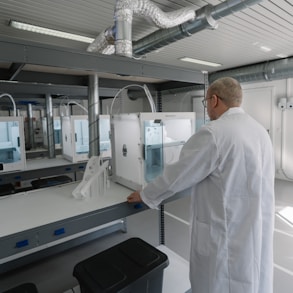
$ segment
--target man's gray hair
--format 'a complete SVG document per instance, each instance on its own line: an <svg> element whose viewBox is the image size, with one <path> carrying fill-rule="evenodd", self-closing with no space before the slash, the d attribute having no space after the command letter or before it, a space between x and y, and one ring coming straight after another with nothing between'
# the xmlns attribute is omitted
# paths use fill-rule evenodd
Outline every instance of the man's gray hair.
<svg viewBox="0 0 293 293"><path fill-rule="evenodd" d="M236 79L229 77L224 77L214 81L209 87L210 95L214 94L220 97L226 106L231 107L240 106L242 102L242 89L240 84Z"/></svg>

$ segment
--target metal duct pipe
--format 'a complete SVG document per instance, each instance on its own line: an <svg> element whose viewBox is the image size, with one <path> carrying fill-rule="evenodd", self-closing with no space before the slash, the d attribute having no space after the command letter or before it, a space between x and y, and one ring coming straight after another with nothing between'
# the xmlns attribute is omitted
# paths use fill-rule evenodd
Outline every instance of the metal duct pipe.
<svg viewBox="0 0 293 293"><path fill-rule="evenodd" d="M115 13L115 26L116 30L115 41L115 51L117 55L132 57L132 19L134 14L141 16L150 18L157 27L164 28L168 28L176 26L187 21L195 18L195 13L193 9L189 8L185 8L172 12L166 13L162 11L156 5L152 3L148 0L119 0L116 2Z"/></svg>
<svg viewBox="0 0 293 293"><path fill-rule="evenodd" d="M160 48L196 33L204 29L208 28L213 29L217 28L217 24L216 20L236 12L253 5L261 2L263 0L228 0L215 6L209 5L209 4L203 7L196 11L196 17L194 21L186 22L176 27L163 30L159 30L139 40L133 44L133 54L140 56Z"/></svg>
<svg viewBox="0 0 293 293"><path fill-rule="evenodd" d="M195 19L195 11L191 8L186 7L172 12L164 12L149 0L117 0L115 8L115 27L110 27L98 36L93 43L88 46L87 51L94 52L106 53L106 49L111 54L111 45L113 44L115 35L115 54L123 56L132 57L132 20L134 14L139 16L148 17L158 28L168 28L176 26L187 21Z"/></svg>
<svg viewBox="0 0 293 293"><path fill-rule="evenodd" d="M94 74L89 76L89 82L88 109L89 131L89 157L95 156L99 156L100 154L100 148L99 141L100 143L99 130L99 79L97 74Z"/></svg>
<svg viewBox="0 0 293 293"><path fill-rule="evenodd" d="M30 102L27 106L27 112L28 122L27 120L28 126L28 145L29 149L34 149L35 146L34 141L34 137L33 120L33 114L32 105Z"/></svg>
<svg viewBox="0 0 293 293"><path fill-rule="evenodd" d="M99 52L105 54L113 54L115 49L114 47L115 37L115 27L109 27L109 28L105 30L105 31L98 35L98 37L88 46L87 51L90 52Z"/></svg>
<svg viewBox="0 0 293 293"><path fill-rule="evenodd" d="M54 129L53 110L52 96L50 94L46 94L46 108L47 126L48 145L48 155L49 159L55 158L55 148Z"/></svg>
<svg viewBox="0 0 293 293"><path fill-rule="evenodd" d="M293 57L288 58L265 62L253 65L246 66L228 70L218 71L220 72L211 73L209 77L209 81L210 83L219 78L227 76L230 76L236 79L240 82L245 82L266 81L282 79L291 78L293 77Z"/></svg>

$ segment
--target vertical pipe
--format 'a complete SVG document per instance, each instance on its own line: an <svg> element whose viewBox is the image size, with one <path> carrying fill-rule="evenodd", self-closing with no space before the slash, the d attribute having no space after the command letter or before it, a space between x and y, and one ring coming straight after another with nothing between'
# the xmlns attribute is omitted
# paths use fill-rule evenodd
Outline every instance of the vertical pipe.
<svg viewBox="0 0 293 293"><path fill-rule="evenodd" d="M203 98L205 99L207 95L207 91L209 86L209 76L207 71L202 72L204 73L204 96ZM208 122L209 118L208 116L206 107L204 107L204 124Z"/></svg>
<svg viewBox="0 0 293 293"><path fill-rule="evenodd" d="M94 74L89 76L89 85L88 104L89 132L89 157L94 156L99 156L100 154L100 148L99 141L100 143L99 130L99 99L98 82L98 78L97 74Z"/></svg>
<svg viewBox="0 0 293 293"><path fill-rule="evenodd" d="M29 149L33 149L34 147L34 137L33 120L33 116L32 105L30 102L27 107L28 121L28 135L29 141L28 145Z"/></svg>
<svg viewBox="0 0 293 293"><path fill-rule="evenodd" d="M157 93L157 105L156 109L157 107L157 112L162 112L162 93L160 89Z"/></svg>
<svg viewBox="0 0 293 293"><path fill-rule="evenodd" d="M54 133L53 114L52 97L50 94L46 94L46 108L47 126L48 144L48 157L51 158L55 158L55 146Z"/></svg>

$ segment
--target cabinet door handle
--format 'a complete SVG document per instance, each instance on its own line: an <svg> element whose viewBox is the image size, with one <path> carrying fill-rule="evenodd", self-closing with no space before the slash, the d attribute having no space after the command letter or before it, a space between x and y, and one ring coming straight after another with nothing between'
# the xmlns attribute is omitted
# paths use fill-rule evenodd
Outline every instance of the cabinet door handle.
<svg viewBox="0 0 293 293"><path fill-rule="evenodd" d="M65 233L65 228L59 228L61 229L57 229L54 231L54 235L57 236Z"/></svg>
<svg viewBox="0 0 293 293"><path fill-rule="evenodd" d="M27 239L20 241L16 242L16 246L14 247L19 248L29 245L29 241Z"/></svg>

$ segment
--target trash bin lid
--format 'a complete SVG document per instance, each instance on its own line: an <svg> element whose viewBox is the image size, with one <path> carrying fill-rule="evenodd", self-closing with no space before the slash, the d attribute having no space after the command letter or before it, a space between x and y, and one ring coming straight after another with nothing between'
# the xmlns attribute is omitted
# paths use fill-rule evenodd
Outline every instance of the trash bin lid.
<svg viewBox="0 0 293 293"><path fill-rule="evenodd" d="M125 288L140 278L148 278L149 274L155 274L162 271L166 267L168 266L168 260L167 255L139 238L131 238L106 250L77 264L74 268L73 274L79 281L81 285L91 289L89 292L116 292L121 289Z"/></svg>

